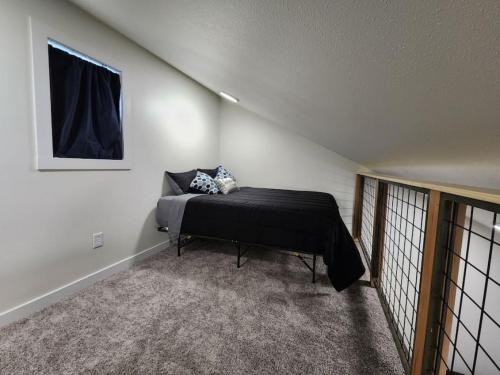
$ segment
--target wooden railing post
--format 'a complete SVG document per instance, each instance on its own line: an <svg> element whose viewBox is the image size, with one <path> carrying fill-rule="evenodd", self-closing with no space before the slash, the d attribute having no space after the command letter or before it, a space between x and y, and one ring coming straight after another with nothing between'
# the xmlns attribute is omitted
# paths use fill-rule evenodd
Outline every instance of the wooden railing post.
<svg viewBox="0 0 500 375"><path fill-rule="evenodd" d="M362 209L363 191L364 177L358 174L356 177L355 188L354 205L353 210L352 233L352 237L357 240L360 236L361 228L362 213Z"/></svg>
<svg viewBox="0 0 500 375"><path fill-rule="evenodd" d="M437 250L439 217L441 194L439 191L431 190L429 197L427 220L422 265L420 291L417 312L416 329L411 369L411 375L419 375L423 373L424 369L424 354L427 334L430 334L429 329L429 318L431 311L431 297L433 281L433 277Z"/></svg>
<svg viewBox="0 0 500 375"><path fill-rule="evenodd" d="M461 253L464 229L467 205L463 204L457 204L457 210L453 219L456 225L453 242L453 253L450 254L449 264L450 270L450 277L453 282L448 284L448 289L446 292L447 305L453 308L455 305L457 290L459 269L460 267L460 257ZM451 310L446 309L446 314L444 320L445 331L449 338L453 336L451 332L453 320L453 314ZM446 335L443 335L441 350L442 356L446 358L449 351L450 342ZM443 366L440 362L439 367L439 374L444 375L446 374L446 366Z"/></svg>
<svg viewBox="0 0 500 375"><path fill-rule="evenodd" d="M387 185L379 180L377 180L376 191L376 198L374 214L373 240L372 245L372 252L370 268L370 281L373 286L377 286L379 282L379 279L382 267L385 233L386 213L387 191Z"/></svg>

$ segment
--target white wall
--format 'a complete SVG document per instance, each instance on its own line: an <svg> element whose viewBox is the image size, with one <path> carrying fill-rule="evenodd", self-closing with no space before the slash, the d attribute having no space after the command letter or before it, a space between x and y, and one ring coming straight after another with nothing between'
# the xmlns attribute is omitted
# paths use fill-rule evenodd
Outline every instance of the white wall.
<svg viewBox="0 0 500 375"><path fill-rule="evenodd" d="M233 172L240 186L269 187L291 189L323 191L333 194L340 208L340 212L349 230L351 229L353 203L355 183L355 172L361 168L359 165L321 146L272 123L257 115L243 109L239 106L224 102L221 108L220 139L221 163Z"/></svg>
<svg viewBox="0 0 500 375"><path fill-rule="evenodd" d="M62 1L13 1L0 0L0 154L0 313L15 306L110 264L166 240L166 236L156 232L153 212L158 198L164 189L163 173L166 169L184 170L196 167L213 167L219 160L219 143L218 132L220 100L217 96L70 4ZM127 93L125 104L131 106L130 126L133 132L134 165L132 171L67 171L39 172L34 169L34 135L32 121L28 20L28 16L101 48L103 52L121 63L127 75L123 77L123 86ZM98 250L91 250L91 233L104 231L105 246Z"/></svg>

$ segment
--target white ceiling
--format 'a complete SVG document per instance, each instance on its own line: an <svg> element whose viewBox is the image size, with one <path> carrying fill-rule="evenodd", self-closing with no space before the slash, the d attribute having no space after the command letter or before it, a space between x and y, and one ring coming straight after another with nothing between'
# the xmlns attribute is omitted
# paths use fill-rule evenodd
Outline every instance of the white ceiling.
<svg viewBox="0 0 500 375"><path fill-rule="evenodd" d="M142 0L71 0L77 5L214 91L224 90L240 98L242 106L360 163L371 166L396 164L400 165L431 162L500 160L500 1L456 1L450 0L420 1L246 0Z"/></svg>

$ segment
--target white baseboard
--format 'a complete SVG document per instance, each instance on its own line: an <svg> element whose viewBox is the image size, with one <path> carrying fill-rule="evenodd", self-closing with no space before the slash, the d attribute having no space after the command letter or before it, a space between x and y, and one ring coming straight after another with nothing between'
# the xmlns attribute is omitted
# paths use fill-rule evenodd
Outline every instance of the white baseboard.
<svg viewBox="0 0 500 375"><path fill-rule="evenodd" d="M169 241L165 241L112 264L90 274L69 283L10 309L0 313L0 327L27 317L40 310L65 298L70 296L78 291L83 289L116 273L127 269L142 260L158 253L169 246Z"/></svg>

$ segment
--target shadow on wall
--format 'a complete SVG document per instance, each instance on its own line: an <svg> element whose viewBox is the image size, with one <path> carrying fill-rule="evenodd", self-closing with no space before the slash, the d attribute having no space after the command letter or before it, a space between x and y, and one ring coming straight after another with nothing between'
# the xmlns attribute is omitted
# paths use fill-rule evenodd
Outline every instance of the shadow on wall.
<svg viewBox="0 0 500 375"><path fill-rule="evenodd" d="M149 248L161 242L168 240L168 236L164 233L157 231L156 212L156 201L151 203L154 204L154 208L149 212L145 219L141 229L137 243L135 248L137 253ZM174 194L168 181L167 177L165 172L162 176L161 190L159 198L165 196Z"/></svg>
<svg viewBox="0 0 500 375"><path fill-rule="evenodd" d="M145 218L139 234L139 236L135 248L136 253L144 250L156 245L157 244L169 240L168 235L157 230L156 211L156 201L151 203L155 205L155 206L148 214ZM159 198L168 195L172 195L173 193L165 174L163 176L161 190Z"/></svg>
<svg viewBox="0 0 500 375"><path fill-rule="evenodd" d="M145 219L141 229L139 235L135 248L136 253L144 250L156 245L160 243L168 240L168 236L164 233L157 231L156 212L156 208L153 208L148 214Z"/></svg>

